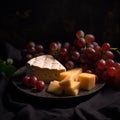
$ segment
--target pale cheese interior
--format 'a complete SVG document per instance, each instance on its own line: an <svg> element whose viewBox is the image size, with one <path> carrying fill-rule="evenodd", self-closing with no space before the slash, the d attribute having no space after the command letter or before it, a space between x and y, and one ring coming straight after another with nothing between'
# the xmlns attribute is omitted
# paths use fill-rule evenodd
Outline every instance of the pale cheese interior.
<svg viewBox="0 0 120 120"><path fill-rule="evenodd" d="M26 70L27 75L31 76L35 76L39 79L45 81L43 82L48 83L53 80L60 80L60 77L59 76L61 72L65 72L66 70L66 68L58 61L52 56L50 55L41 55L43 56L36 57L28 61L26 65L27 71Z"/></svg>

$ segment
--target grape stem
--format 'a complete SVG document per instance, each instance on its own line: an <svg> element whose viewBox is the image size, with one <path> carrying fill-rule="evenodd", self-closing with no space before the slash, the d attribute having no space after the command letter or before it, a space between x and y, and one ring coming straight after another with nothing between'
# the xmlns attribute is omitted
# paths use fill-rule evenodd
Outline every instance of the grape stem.
<svg viewBox="0 0 120 120"><path fill-rule="evenodd" d="M110 50L116 51L120 56L120 50L117 48L110 48Z"/></svg>

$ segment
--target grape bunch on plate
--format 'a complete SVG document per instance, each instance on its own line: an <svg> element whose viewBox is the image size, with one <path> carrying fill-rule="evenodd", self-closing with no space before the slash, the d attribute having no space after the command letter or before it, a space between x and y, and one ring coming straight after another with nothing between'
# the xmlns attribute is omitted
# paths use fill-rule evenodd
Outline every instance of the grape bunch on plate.
<svg viewBox="0 0 120 120"><path fill-rule="evenodd" d="M86 72L97 74L96 75L99 82L99 80L103 80L107 83L116 87L120 87L120 63L114 60L114 54L113 52L110 44L106 42L107 43L104 43L100 46L95 40L95 36L92 34L85 34L84 31L80 30L76 32L75 37L75 38L71 44L69 41L67 41L63 43L59 41L51 42L47 51L47 53L44 49L44 46L41 44L35 44L35 42L31 41L27 43L26 48L22 50L22 52L23 60L26 62L32 58L40 55L47 54L53 55L53 56L65 66L67 70L72 69L77 67L81 67L85 73Z"/></svg>

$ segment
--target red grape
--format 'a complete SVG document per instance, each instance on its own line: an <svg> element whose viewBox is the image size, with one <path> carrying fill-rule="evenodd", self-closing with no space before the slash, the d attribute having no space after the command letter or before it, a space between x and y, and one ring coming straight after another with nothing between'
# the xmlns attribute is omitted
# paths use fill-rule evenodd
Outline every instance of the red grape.
<svg viewBox="0 0 120 120"><path fill-rule="evenodd" d="M58 50L58 46L56 42L52 42L50 45L50 49L51 51L55 51Z"/></svg>
<svg viewBox="0 0 120 120"><path fill-rule="evenodd" d="M35 47L35 42L31 41L30 40L27 44L27 49L32 48L30 47Z"/></svg>
<svg viewBox="0 0 120 120"><path fill-rule="evenodd" d="M88 57L93 58L94 58L95 54L95 50L94 49L89 47L90 48L86 48L85 52Z"/></svg>
<svg viewBox="0 0 120 120"><path fill-rule="evenodd" d="M116 62L114 63L114 67L116 67L116 69L120 70L120 63Z"/></svg>
<svg viewBox="0 0 120 120"><path fill-rule="evenodd" d="M84 32L81 30L80 30L76 32L76 35L77 39L83 38L84 36Z"/></svg>
<svg viewBox="0 0 120 120"><path fill-rule="evenodd" d="M119 80L119 85L120 87L120 68L115 70L117 70L115 77L116 82L118 82Z"/></svg>
<svg viewBox="0 0 120 120"><path fill-rule="evenodd" d="M67 69L71 69L74 68L74 62L70 60L68 61L67 61L65 65Z"/></svg>
<svg viewBox="0 0 120 120"><path fill-rule="evenodd" d="M100 59L97 63L97 68L100 70L104 70L106 65L106 61L104 59Z"/></svg>
<svg viewBox="0 0 120 120"><path fill-rule="evenodd" d="M28 76L24 76L23 79L23 84L28 87L30 86L30 77Z"/></svg>
<svg viewBox="0 0 120 120"><path fill-rule="evenodd" d="M114 66L114 62L115 64L114 60L110 59L107 59L106 62L106 67L109 67Z"/></svg>
<svg viewBox="0 0 120 120"><path fill-rule="evenodd" d="M114 79L115 83L114 81L116 87L120 88L120 63L116 62L114 65L116 69L116 70L115 81Z"/></svg>
<svg viewBox="0 0 120 120"><path fill-rule="evenodd" d="M86 47L94 48L94 45L90 43L86 45L88 46Z"/></svg>
<svg viewBox="0 0 120 120"><path fill-rule="evenodd" d="M80 53L77 51L73 51L72 54L72 56L71 56L73 60L78 60L80 57Z"/></svg>
<svg viewBox="0 0 120 120"><path fill-rule="evenodd" d="M110 50L110 46L111 47L109 43L103 43L102 45L102 49L105 51Z"/></svg>
<svg viewBox="0 0 120 120"><path fill-rule="evenodd" d="M64 42L66 43L63 43L62 47L64 48L68 48L67 49L70 47L70 43L68 42Z"/></svg>
<svg viewBox="0 0 120 120"><path fill-rule="evenodd" d="M95 37L91 34L86 34L85 37L85 39L87 43L91 43L95 41Z"/></svg>
<svg viewBox="0 0 120 120"><path fill-rule="evenodd" d="M61 48L60 53L63 57L64 56L68 53L68 50L65 48Z"/></svg>
<svg viewBox="0 0 120 120"><path fill-rule="evenodd" d="M94 49L97 54L101 54L101 47L99 45L95 45L94 48Z"/></svg>
<svg viewBox="0 0 120 120"><path fill-rule="evenodd" d="M84 48L86 44L86 42L84 38L79 38L81 39L77 39L75 44L77 44L75 45L81 48Z"/></svg>
<svg viewBox="0 0 120 120"><path fill-rule="evenodd" d="M106 59L113 59L114 57L114 56L113 52L112 52L108 50L109 51L105 51L104 55L103 53L103 58Z"/></svg>
<svg viewBox="0 0 120 120"><path fill-rule="evenodd" d="M37 91L41 91L45 88L45 84L44 81L40 80L39 79L36 85L36 87Z"/></svg>
<svg viewBox="0 0 120 120"><path fill-rule="evenodd" d="M59 41L55 42L57 43L57 48L60 49L61 49L62 45Z"/></svg>
<svg viewBox="0 0 120 120"><path fill-rule="evenodd" d="M38 80L37 77L33 76L31 77L30 78L30 85L31 87L35 87L37 83Z"/></svg>
<svg viewBox="0 0 120 120"><path fill-rule="evenodd" d="M108 75L111 77L115 77L115 76L117 72L116 68L114 67L108 67L107 70Z"/></svg>
<svg viewBox="0 0 120 120"><path fill-rule="evenodd" d="M43 52L44 48L43 45L39 44L38 44L35 46L37 53Z"/></svg>
<svg viewBox="0 0 120 120"><path fill-rule="evenodd" d="M99 46L99 44L98 43L94 41L94 42L91 43L95 46Z"/></svg>
<svg viewBox="0 0 120 120"><path fill-rule="evenodd" d="M25 61L27 61L33 58L32 54L26 54L24 57Z"/></svg>
<svg viewBox="0 0 120 120"><path fill-rule="evenodd" d="M36 52L36 51L35 47L30 47L29 46L28 51L30 54L35 54Z"/></svg>

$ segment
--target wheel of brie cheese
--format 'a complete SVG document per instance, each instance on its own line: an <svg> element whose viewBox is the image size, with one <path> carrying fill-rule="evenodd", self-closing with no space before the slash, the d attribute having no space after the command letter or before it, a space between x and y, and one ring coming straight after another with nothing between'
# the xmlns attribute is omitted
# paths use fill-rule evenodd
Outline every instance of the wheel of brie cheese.
<svg viewBox="0 0 120 120"><path fill-rule="evenodd" d="M66 70L66 68L58 61L52 56L50 55L43 55L33 58L26 63L26 74L29 76L36 76L39 80L43 80L45 83L49 83L50 81L57 80L59 81L60 79L60 74L61 72L65 72Z"/></svg>

